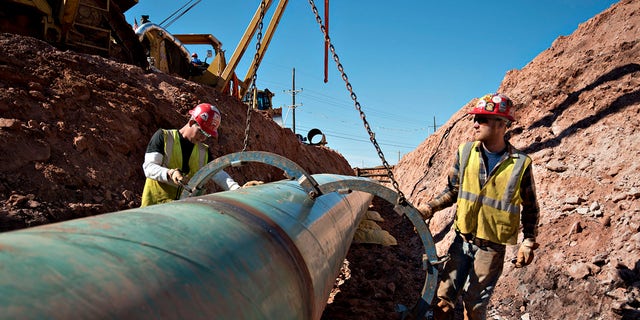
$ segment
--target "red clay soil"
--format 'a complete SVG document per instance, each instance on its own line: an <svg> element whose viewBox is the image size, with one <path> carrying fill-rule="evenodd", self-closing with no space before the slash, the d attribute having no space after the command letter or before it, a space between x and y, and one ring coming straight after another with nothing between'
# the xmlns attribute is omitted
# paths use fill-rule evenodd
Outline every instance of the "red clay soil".
<svg viewBox="0 0 640 320"><path fill-rule="evenodd" d="M515 101L517 122L510 128L511 142L532 157L541 213L537 241L542 245L532 266L516 270L509 261L516 254L517 246L509 247L503 274L492 298L489 314L494 319L640 319L640 165L637 160L640 155L640 2L625 0L618 3L579 26L573 34L561 37L522 69L509 71L497 90L508 95ZM424 203L442 191L457 145L472 138L471 122L463 117L476 101L470 101L433 135L400 161L394 171L404 192L414 204ZM448 228L455 209L450 208L436 214L430 225L433 234L447 234L437 245L439 255L444 254L452 238Z"/></svg>
<svg viewBox="0 0 640 320"><path fill-rule="evenodd" d="M399 306L413 307L421 296L421 290L425 280L425 273L422 269L421 257L424 250L419 238L414 231L413 226L408 219L395 213L393 204L376 197L373 202L371 209L381 214L385 221L378 224L396 238L398 245L392 246L384 246L376 244L352 244L347 257L348 265L347 279L339 288L335 300L326 307L322 319L331 320L401 319L401 313L396 311Z"/></svg>
<svg viewBox="0 0 640 320"><path fill-rule="evenodd" d="M202 102L215 103L221 111L222 119L219 137L209 142L214 157L242 151L245 133L247 108L238 99L220 94L208 87L162 73L148 73L137 67L119 63L100 57L59 50L39 40L5 33L0 35L0 137L2 144L0 155L0 232L91 215L138 207L144 182L142 163L148 140L158 128L180 128L188 119L187 111ZM261 112L252 112L248 151L267 151L281 155L299 164L310 174L325 173L353 175L353 170L340 154L326 147L301 144L290 130L281 128ZM284 179L283 172L276 168L257 164L226 170L241 184L250 180L274 181Z"/></svg>
<svg viewBox="0 0 640 320"><path fill-rule="evenodd" d="M584 23L572 35L560 37L546 50L520 70L509 70L498 89L515 100L517 121L510 131L512 143L532 156L541 210L536 261L528 268L514 269L509 261L518 247L509 247L507 262L490 305L489 319L640 319L640 310L640 142L640 1L624 0ZM0 232L138 207L144 179L141 166L147 141L157 128L175 128L185 123L187 110L201 102L214 102L222 110L223 120L219 139L211 143L214 156L241 151L246 123L246 107L236 99L219 95L206 87L170 75L146 72L139 68L95 56L60 51L34 38L0 33ZM420 265L422 247L408 220L395 214L391 205L376 198L372 206L386 219L381 225L399 241L397 247L366 244L352 245L349 252L349 278L341 286L333 302L326 307L323 319L398 319L397 305L412 306L420 296L425 274ZM403 192L414 205L425 202L443 190L456 146L471 138L470 122L462 117L475 101L470 101L433 135L400 161L393 171ZM329 148L301 144L290 130L283 129L261 113L253 112L249 150L261 150L280 154L303 166L310 173L354 174L344 157ZM452 236L449 230L454 208L437 212L430 225L440 255L444 254ZM254 165L228 171L237 181L262 180L266 182L283 179L281 170Z"/></svg>
<svg viewBox="0 0 640 320"><path fill-rule="evenodd" d="M243 145L246 120L246 106L236 99L218 94L209 88L169 75L145 72L139 68L94 56L59 50L39 40L5 33L0 35L0 137L2 141L0 156L0 231L8 231L138 207L144 179L141 165L148 140L157 128L174 128L184 125L188 109L201 102L213 102L221 109L223 119L219 138L211 143L212 154L222 155L240 151ZM327 311L330 319L338 319L343 312L345 319L354 319L353 312L369 319L393 315L396 301L412 305L418 299L424 276L416 264L421 248L414 232L407 233L408 223L388 208L380 207L379 212L392 216L384 226L415 238L407 242L411 247L382 247L374 245L356 245L349 258L353 260L353 281L336 297L334 306ZM280 127L262 113L253 112L248 150L261 150L280 154L299 164L309 173L329 173L353 175L353 170L340 154L326 147L302 144L291 131ZM282 171L263 165L226 169L240 184L250 180L274 181L283 179ZM361 258L355 255L359 250L364 253ZM348 291L359 298L349 298ZM378 293L377 285L386 288ZM364 273L375 278L368 281Z"/></svg>

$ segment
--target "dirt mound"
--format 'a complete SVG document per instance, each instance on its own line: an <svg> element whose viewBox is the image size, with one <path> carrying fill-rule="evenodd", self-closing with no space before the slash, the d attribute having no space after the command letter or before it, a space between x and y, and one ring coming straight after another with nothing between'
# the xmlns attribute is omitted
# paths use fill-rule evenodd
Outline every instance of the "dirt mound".
<svg viewBox="0 0 640 320"><path fill-rule="evenodd" d="M542 245L532 266L515 270L508 261L492 302L490 316L494 319L638 319L640 303L640 170L635 158L640 156L640 63L640 1L624 0L580 26L571 36L561 37L524 68L508 72L499 89L517 102L517 122L511 130L511 143L532 155L541 209L538 241ZM100 57L59 51L47 44L28 37L0 33L0 232L139 206L144 179L141 166L147 141L157 128L175 128L185 123L187 110L199 102L215 102L224 115L219 139L211 144L213 155L224 155L242 150L247 108L236 99L219 95L206 87L169 75L144 72L138 67L117 63ZM419 298L424 278L420 260L422 249L410 223L393 213L392 205L374 201L375 209L385 217L384 228L397 238L399 246L353 245L349 253L349 277L322 318L331 319L399 319L395 309L398 304L412 305ZM469 102L433 135L400 161L393 171L403 191L416 206L443 190L456 146L471 137L470 122L463 117L474 101ZM327 148L301 144L290 130L283 129L257 111L252 116L249 150L263 150L283 155L304 167L310 173L353 174L345 158ZM274 181L283 178L280 170L264 166L252 165L228 171L240 183L250 180ZM437 213L430 226L442 255L452 237L449 231L453 208ZM513 247L507 258L516 255Z"/></svg>
<svg viewBox="0 0 640 320"><path fill-rule="evenodd" d="M146 73L138 67L119 63L100 57L59 50L40 40L6 33L0 35L0 175L0 232L131 208L139 206L144 180L142 165L148 140L158 128L179 128L186 122L188 110L200 102L213 102L221 109L223 119L219 139L211 143L212 155L217 156L242 151L246 124L246 106L234 98L218 94L211 88L162 73ZM340 154L328 148L301 144L291 131L280 127L261 113L252 112L248 151L267 151L282 155L299 164L310 173L354 174L348 163ZM226 170L241 184L250 180L274 181L284 179L280 169L258 164Z"/></svg>
<svg viewBox="0 0 640 320"><path fill-rule="evenodd" d="M628 0L617 4L581 25L572 35L558 38L553 44L522 69L509 71L498 89L516 101L516 116L518 120L510 130L512 144L532 156L541 212L538 241L542 245L532 266L516 270L509 261L505 262L504 272L493 297L490 315L497 319L518 319L528 315L532 319L561 319L568 315L573 319L613 319L622 316L628 319L640 317L640 186L640 166L636 160L640 154L640 18L640 2ZM400 161L394 171L403 191L416 205L428 201L444 189L446 176L458 144L472 138L472 124L465 115L475 101L470 101L433 135ZM450 208L436 214L430 226L438 243L438 254L444 254L452 238L450 230L454 209ZM507 254L509 260L514 257L516 246Z"/></svg>

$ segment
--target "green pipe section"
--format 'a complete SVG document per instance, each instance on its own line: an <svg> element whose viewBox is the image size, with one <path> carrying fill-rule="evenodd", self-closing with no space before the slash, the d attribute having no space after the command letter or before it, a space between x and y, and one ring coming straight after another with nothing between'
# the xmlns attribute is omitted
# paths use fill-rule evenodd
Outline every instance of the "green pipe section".
<svg viewBox="0 0 640 320"><path fill-rule="evenodd" d="M0 234L0 314L7 319L297 319L319 319L356 229L373 196L364 192L328 193L312 200L296 181L281 181L248 188L196 197L165 204L122 211ZM313 175L319 183L361 178L333 175Z"/></svg>

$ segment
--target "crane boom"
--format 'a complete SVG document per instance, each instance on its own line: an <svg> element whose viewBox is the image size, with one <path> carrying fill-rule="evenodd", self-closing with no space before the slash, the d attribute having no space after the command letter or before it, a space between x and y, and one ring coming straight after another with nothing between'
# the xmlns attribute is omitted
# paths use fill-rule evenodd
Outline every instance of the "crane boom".
<svg viewBox="0 0 640 320"><path fill-rule="evenodd" d="M257 54L253 59L252 63L251 63L243 82L244 84L244 90L241 90L241 97L245 94L250 80L253 76L257 70L256 66L260 66L259 65L268 47L282 16L283 13L288 3L288 0L280 0L271 19L261 44L260 49Z"/></svg>

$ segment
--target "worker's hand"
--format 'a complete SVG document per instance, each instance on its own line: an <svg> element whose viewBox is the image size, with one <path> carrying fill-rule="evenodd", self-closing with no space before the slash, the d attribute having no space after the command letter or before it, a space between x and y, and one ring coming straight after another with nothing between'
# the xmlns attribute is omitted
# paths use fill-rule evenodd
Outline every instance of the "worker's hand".
<svg viewBox="0 0 640 320"><path fill-rule="evenodd" d="M184 181L184 177L180 171L180 170L175 169L171 169L168 171L168 175L170 179L174 184L179 185Z"/></svg>
<svg viewBox="0 0 640 320"><path fill-rule="evenodd" d="M432 207L428 204L422 204L417 207L417 208L421 215L424 220L427 220L433 217L433 211Z"/></svg>
<svg viewBox="0 0 640 320"><path fill-rule="evenodd" d="M528 238L523 240L518 250L515 266L516 268L520 268L530 264L534 260L534 255L533 251L539 247L539 244L535 242L535 240L531 238Z"/></svg>
<svg viewBox="0 0 640 320"><path fill-rule="evenodd" d="M265 182L256 180L252 180L247 182L242 186L242 188L254 186L263 184Z"/></svg>

